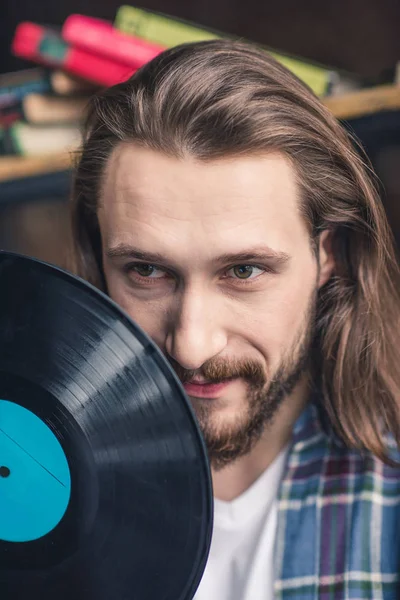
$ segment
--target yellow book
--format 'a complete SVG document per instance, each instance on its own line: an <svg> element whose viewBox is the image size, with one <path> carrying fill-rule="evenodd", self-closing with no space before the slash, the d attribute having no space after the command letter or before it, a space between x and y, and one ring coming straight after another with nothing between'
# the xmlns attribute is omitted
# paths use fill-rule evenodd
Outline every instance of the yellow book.
<svg viewBox="0 0 400 600"><path fill-rule="evenodd" d="M200 27L187 21L152 11L124 5L118 9L114 24L116 28L125 33L139 37L166 47L171 47L184 43L201 41L213 39L234 39L235 36L224 34ZM332 69L317 65L265 48L270 54L289 69L312 89L316 95L323 96L328 93L332 75Z"/></svg>

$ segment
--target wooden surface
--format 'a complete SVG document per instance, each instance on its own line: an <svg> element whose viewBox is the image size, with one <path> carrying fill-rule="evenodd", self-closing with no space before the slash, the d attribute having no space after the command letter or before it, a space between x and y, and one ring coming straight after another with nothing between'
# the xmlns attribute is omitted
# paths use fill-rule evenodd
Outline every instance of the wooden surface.
<svg viewBox="0 0 400 600"><path fill-rule="evenodd" d="M49 156L28 157L12 156L0 157L0 183L3 181L36 175L43 173L47 173L69 169L72 164L71 155L66 153Z"/></svg>
<svg viewBox="0 0 400 600"><path fill-rule="evenodd" d="M359 90L352 93L345 94L342 96L334 96L325 98L324 103L333 113L339 119L351 119L386 110L400 110L400 85L383 85Z"/></svg>

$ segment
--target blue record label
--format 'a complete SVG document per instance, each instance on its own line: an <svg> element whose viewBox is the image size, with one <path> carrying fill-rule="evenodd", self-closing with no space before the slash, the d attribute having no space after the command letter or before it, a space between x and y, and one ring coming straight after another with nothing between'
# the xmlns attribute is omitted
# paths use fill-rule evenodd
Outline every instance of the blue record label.
<svg viewBox="0 0 400 600"><path fill-rule="evenodd" d="M27 542L41 538L53 530L63 518L70 500L71 490L71 478L67 459L59 441L49 427L33 413L22 406L6 400L0 400L0 540L11 542Z"/></svg>

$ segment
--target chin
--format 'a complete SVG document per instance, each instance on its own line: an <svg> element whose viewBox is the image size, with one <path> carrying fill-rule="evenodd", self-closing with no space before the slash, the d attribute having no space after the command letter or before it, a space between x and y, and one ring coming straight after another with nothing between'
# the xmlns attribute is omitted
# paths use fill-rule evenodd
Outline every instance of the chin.
<svg viewBox="0 0 400 600"><path fill-rule="evenodd" d="M207 420L228 424L238 420L238 415L244 416L248 412L243 402L235 401L221 397L216 399L207 399L190 397L191 403L196 413L207 418Z"/></svg>
<svg viewBox="0 0 400 600"><path fill-rule="evenodd" d="M214 400L208 400L195 398L191 399L193 407L201 428L213 433L217 437L233 433L241 430L248 419L248 410L242 406L241 407L236 403L229 402L222 399Z"/></svg>

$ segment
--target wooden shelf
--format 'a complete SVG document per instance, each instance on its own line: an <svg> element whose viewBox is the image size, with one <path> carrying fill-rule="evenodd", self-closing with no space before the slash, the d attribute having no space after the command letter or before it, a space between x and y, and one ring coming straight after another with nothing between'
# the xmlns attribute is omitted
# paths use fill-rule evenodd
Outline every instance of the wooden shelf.
<svg viewBox="0 0 400 600"><path fill-rule="evenodd" d="M72 157L70 153L60 153L60 154L29 157L15 156L6 156L0 157L0 182L47 173L66 170L72 168Z"/></svg>
<svg viewBox="0 0 400 600"><path fill-rule="evenodd" d="M383 85L375 87L362 89L354 92L341 95L323 98L323 102L332 112L338 119L346 120L360 117L382 111L391 110L400 110L400 85Z"/></svg>
<svg viewBox="0 0 400 600"><path fill-rule="evenodd" d="M385 85L372 88L368 88L338 96L327 97L322 99L323 103L330 109L336 118L343 120L348 120L383 111L400 110L400 85ZM73 157L71 153L60 153L60 154L29 157L15 156L6 156L0 157L0 182L58 171L73 169Z"/></svg>

